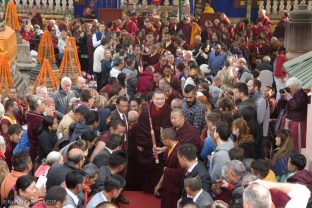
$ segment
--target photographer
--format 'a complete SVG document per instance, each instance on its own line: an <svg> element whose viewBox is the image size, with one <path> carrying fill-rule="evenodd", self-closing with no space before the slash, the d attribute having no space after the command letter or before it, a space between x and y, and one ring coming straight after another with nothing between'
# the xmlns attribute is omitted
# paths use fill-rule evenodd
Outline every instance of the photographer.
<svg viewBox="0 0 312 208"><path fill-rule="evenodd" d="M286 82L286 88L280 90L280 94L282 95L281 106L284 106L286 111L286 115L284 128L290 130L293 134L294 138L293 142L294 146L294 150L300 152L301 148L305 148L306 144L306 132L307 110L307 106L309 101L308 97L306 93L302 88L301 82L295 77L290 77Z"/></svg>

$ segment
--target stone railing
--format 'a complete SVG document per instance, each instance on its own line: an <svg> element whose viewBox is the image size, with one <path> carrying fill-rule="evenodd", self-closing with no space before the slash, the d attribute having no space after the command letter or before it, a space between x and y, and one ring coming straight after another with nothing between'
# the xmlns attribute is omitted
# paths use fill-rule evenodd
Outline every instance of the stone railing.
<svg viewBox="0 0 312 208"><path fill-rule="evenodd" d="M259 9L263 9L266 10L267 16L268 16L273 19L278 19L279 17L279 12L283 10L290 12L294 9L298 7L298 5L303 3L304 4L308 5L308 9L312 10L312 0L261 0L263 1L258 1L259 7Z"/></svg>
<svg viewBox="0 0 312 208"><path fill-rule="evenodd" d="M52 15L72 15L74 11L74 0L15 0L15 1L17 8L17 12L20 14L25 14L31 12L33 7L37 6L38 10L41 14ZM1 7L4 8L4 0L0 0Z"/></svg>

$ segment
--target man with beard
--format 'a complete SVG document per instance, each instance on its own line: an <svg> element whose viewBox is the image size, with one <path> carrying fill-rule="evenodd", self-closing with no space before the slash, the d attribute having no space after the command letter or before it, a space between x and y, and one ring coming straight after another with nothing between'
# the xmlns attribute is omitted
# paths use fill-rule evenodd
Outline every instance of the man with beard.
<svg viewBox="0 0 312 208"><path fill-rule="evenodd" d="M197 151L200 151L200 136L198 132L191 124L186 121L182 110L180 109L175 109L173 110L172 111L170 117L171 122L175 130L177 138L180 144L189 143L194 144L194 145L197 149Z"/></svg>
<svg viewBox="0 0 312 208"><path fill-rule="evenodd" d="M193 124L193 127L197 129L200 133L203 128L204 128L205 124L205 109L204 107L196 97L197 92L196 90L196 86L192 85L187 85L184 89L184 98L182 104L182 108L184 115L189 123Z"/></svg>
<svg viewBox="0 0 312 208"><path fill-rule="evenodd" d="M238 66L235 70L237 71L237 81L240 82L245 82L250 79L253 79L254 78L251 72L247 67L247 63L245 59L246 58L240 58L238 61Z"/></svg>
<svg viewBox="0 0 312 208"><path fill-rule="evenodd" d="M256 105L255 101L251 98L249 96L248 91L248 87L246 83L238 82L233 86L234 90L234 96L237 102L239 102L238 106L239 110L240 110L247 106L251 106L256 112Z"/></svg>
<svg viewBox="0 0 312 208"><path fill-rule="evenodd" d="M261 88L261 84L260 80L256 79L252 79L247 82L249 96L250 95L255 101L256 102L262 97Z"/></svg>
<svg viewBox="0 0 312 208"><path fill-rule="evenodd" d="M136 135L137 150L138 150L137 154L138 170L139 176L141 183L141 188L146 192L153 193L154 189L162 174L164 163L162 154L159 155L159 163L156 165L155 160L153 153L153 145L151 137L151 128L153 128L156 141L156 146L161 147L163 146L160 139L160 133L161 129L167 128L171 126L170 119L170 106L167 105L165 101L165 94L159 90L155 90L152 98L152 102L148 104L148 107L144 108L138 119L138 123ZM152 122L151 126L150 120Z"/></svg>

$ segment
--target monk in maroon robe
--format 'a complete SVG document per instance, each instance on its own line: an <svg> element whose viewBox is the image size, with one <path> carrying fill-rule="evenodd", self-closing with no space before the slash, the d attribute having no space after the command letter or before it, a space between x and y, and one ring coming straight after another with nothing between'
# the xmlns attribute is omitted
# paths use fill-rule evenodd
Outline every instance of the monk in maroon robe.
<svg viewBox="0 0 312 208"><path fill-rule="evenodd" d="M155 71L160 71L162 74L164 70L164 68L167 64L168 61L166 55L161 55L159 58L159 59L158 63L154 64L153 66Z"/></svg>
<svg viewBox="0 0 312 208"><path fill-rule="evenodd" d="M181 81L177 77L173 75L174 71L173 66L172 66L168 64L168 65L165 66L163 72L165 78L167 82L171 85L174 90L180 93L182 93L181 85Z"/></svg>
<svg viewBox="0 0 312 208"><path fill-rule="evenodd" d="M266 16L266 11L264 10L259 10L259 18L257 19L257 23L260 22L263 24L261 25L269 26L271 23L272 25L272 23L268 16Z"/></svg>
<svg viewBox="0 0 312 208"><path fill-rule="evenodd" d="M183 98L183 96L178 92L173 89L171 85L167 84L164 86L164 90L166 98L166 103L171 106L171 104L172 100L177 98L182 100Z"/></svg>
<svg viewBox="0 0 312 208"><path fill-rule="evenodd" d="M33 110L35 111L31 111L27 112L26 118L27 128L27 134L29 142L29 155L31 158L34 162L38 154L38 128L42 122L44 117L42 113L37 112L37 110Z"/></svg>
<svg viewBox="0 0 312 208"><path fill-rule="evenodd" d="M155 188L154 193L161 196L161 208L177 208L177 202L181 195L181 189L185 171L180 165L178 160L177 153L179 143L176 136L175 130L171 128L168 128L163 130L161 134L161 138L163 143L168 149L164 153L165 169L164 167L163 175L159 182Z"/></svg>
<svg viewBox="0 0 312 208"><path fill-rule="evenodd" d="M131 17L127 25L126 26L126 31L134 37L135 37L137 32L139 31L139 29L137 25L137 16L136 12L135 12L131 14Z"/></svg>
<svg viewBox="0 0 312 208"><path fill-rule="evenodd" d="M181 23L180 22L177 29L178 33L180 31L184 34L185 38L185 41L188 43L186 44L190 44L191 33L192 31L192 26L190 22L190 19L186 17L185 17Z"/></svg>
<svg viewBox="0 0 312 208"><path fill-rule="evenodd" d="M273 35L274 37L279 38L283 38L284 40L285 30L285 26L288 21L289 21L288 16L288 15L287 11L281 11L281 18L280 20L275 28Z"/></svg>
<svg viewBox="0 0 312 208"><path fill-rule="evenodd" d="M164 165L162 154L159 155L159 163L156 165L155 160L153 153L153 145L151 137L151 128L150 124L149 117L150 116L152 122L152 126L155 134L156 144L158 148L163 146L160 139L160 133L161 129L167 128L171 126L170 119L170 114L171 110L169 106L165 103L165 96L163 92L159 90L156 90L153 95L152 102L148 104L149 106L149 112L147 107L145 107L139 117L138 122L137 130L136 141L138 152L137 151L138 171L139 177L142 190L146 192L153 193L154 188L161 177Z"/></svg>
<svg viewBox="0 0 312 208"><path fill-rule="evenodd" d="M200 137L199 133L191 124L186 121L182 110L180 109L174 109L171 113L170 117L171 121L172 124L176 131L176 135L180 144L189 143L194 144L197 149L198 153L201 149L200 142Z"/></svg>

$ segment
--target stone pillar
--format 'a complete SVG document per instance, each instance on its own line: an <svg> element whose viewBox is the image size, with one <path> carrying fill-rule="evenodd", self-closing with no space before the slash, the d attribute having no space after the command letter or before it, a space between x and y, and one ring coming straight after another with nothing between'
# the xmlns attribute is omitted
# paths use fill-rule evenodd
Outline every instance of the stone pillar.
<svg viewBox="0 0 312 208"><path fill-rule="evenodd" d="M291 12L289 21L286 25L285 36L284 44L287 52L286 56L288 60L292 59L296 57L304 54L312 50L312 13L311 11L307 9L307 5L300 4L299 6L298 4L298 9L296 9Z"/></svg>

